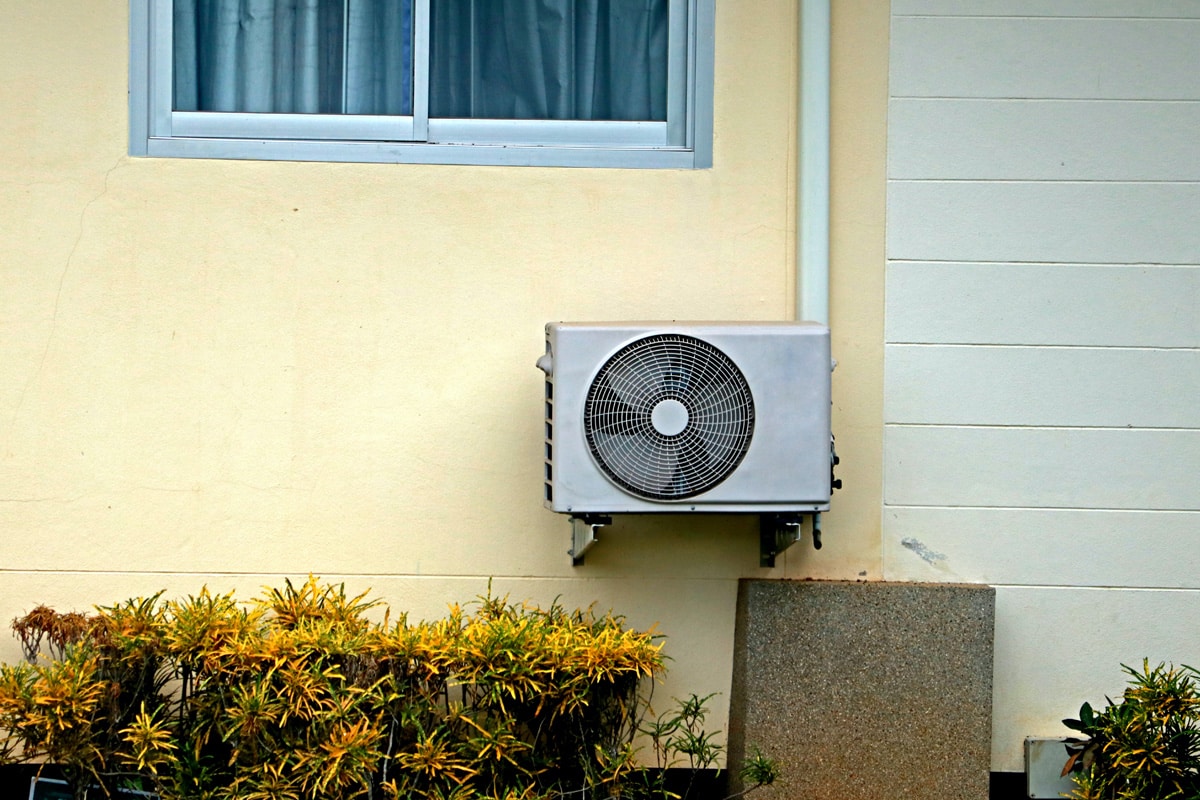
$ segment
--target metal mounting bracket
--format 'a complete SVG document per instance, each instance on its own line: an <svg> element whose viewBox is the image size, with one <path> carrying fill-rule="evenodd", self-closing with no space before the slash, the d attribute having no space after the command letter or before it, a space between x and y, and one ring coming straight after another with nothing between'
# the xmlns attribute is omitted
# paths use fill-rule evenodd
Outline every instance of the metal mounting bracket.
<svg viewBox="0 0 1200 800"><path fill-rule="evenodd" d="M571 548L568 552L572 559L572 566L578 566L584 563L584 553L593 546L597 540L596 529L612 523L612 517L607 515L585 514L578 516L571 516L570 520L572 528L571 537L572 537Z"/></svg>
<svg viewBox="0 0 1200 800"><path fill-rule="evenodd" d="M809 515L796 513L760 514L760 567L774 568L776 556L785 550L800 539L804 516L812 516L812 531L814 550L822 547L820 513L816 512Z"/></svg>

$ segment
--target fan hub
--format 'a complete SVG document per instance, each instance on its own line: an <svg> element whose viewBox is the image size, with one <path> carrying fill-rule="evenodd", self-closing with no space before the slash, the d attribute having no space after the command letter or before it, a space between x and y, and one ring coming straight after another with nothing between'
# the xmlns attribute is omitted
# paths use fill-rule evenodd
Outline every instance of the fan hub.
<svg viewBox="0 0 1200 800"><path fill-rule="evenodd" d="M689 415L686 405L675 399L664 399L655 406L651 413L651 422L656 431L665 436L675 436L685 430L689 421Z"/></svg>

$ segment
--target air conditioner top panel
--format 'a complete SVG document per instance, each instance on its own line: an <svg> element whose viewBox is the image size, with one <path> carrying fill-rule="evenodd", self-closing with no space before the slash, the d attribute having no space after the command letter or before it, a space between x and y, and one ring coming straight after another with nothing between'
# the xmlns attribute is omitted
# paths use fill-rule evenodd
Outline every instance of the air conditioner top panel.
<svg viewBox="0 0 1200 800"><path fill-rule="evenodd" d="M828 328L822 323L807 321L728 321L647 320L634 320L630 321L556 321L545 324L547 331L558 328L609 330L630 330L643 335L661 330L687 332L698 335L698 332L710 331L722 333L736 333L739 328L751 333L754 329L798 329L808 330L815 335Z"/></svg>

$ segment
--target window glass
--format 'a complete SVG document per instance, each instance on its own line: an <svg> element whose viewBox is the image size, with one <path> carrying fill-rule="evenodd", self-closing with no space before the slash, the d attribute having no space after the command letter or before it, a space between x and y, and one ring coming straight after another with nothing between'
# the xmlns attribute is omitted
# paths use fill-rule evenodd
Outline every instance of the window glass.
<svg viewBox="0 0 1200 800"><path fill-rule="evenodd" d="M412 114L413 41L411 0L173 0L173 109L177 111L400 115Z"/></svg>
<svg viewBox="0 0 1200 800"><path fill-rule="evenodd" d="M443 118L662 121L667 117L668 56L668 0L431 0L430 116Z"/></svg>

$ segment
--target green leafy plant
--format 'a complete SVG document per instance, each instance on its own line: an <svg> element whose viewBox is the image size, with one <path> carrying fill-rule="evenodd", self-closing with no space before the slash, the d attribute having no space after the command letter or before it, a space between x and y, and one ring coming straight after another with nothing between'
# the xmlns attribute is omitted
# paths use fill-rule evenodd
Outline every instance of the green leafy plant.
<svg viewBox="0 0 1200 800"><path fill-rule="evenodd" d="M1140 670L1122 666L1129 677L1128 686L1116 701L1106 698L1108 705L1099 711L1084 702L1078 719L1062 720L1067 727L1083 734L1088 738L1067 740L1068 759L1062 773L1072 775L1076 786L1072 796L1080 800L1165 800L1169 798L1200 799L1200 694L1196 682L1200 675L1193 667L1160 665L1151 668L1146 660Z"/></svg>
<svg viewBox="0 0 1200 800"><path fill-rule="evenodd" d="M705 730L704 725L707 713L707 702L715 695L711 694L703 697L693 694L682 700L676 699L676 707L645 727L645 732L651 740L659 767L676 767L682 758L690 769L707 769L715 765L723 749L716 741L714 732Z"/></svg>
<svg viewBox="0 0 1200 800"><path fill-rule="evenodd" d="M643 727L643 733L650 739L658 765L661 769L682 768L689 771L689 782L685 789L686 795L698 771L712 769L718 764L724 749L715 732L706 729L707 703L716 695L710 694L703 697L693 694L683 699L675 698L675 707ZM740 797L760 787L772 784L779 778L780 770L778 763L764 755L757 747L751 745L751 754L740 767L738 773L744 787L741 791L727 796L725 800ZM660 781L652 787L650 794L672 797Z"/></svg>

